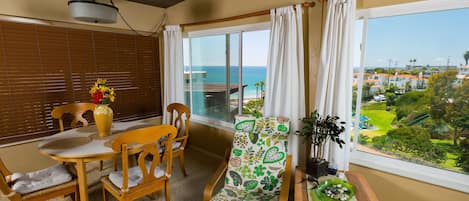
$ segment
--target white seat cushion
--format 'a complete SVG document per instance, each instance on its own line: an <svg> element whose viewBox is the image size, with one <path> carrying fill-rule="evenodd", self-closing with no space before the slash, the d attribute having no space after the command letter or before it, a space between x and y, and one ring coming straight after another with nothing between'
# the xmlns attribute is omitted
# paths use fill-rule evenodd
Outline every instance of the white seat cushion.
<svg viewBox="0 0 469 201"><path fill-rule="evenodd" d="M72 180L72 176L62 164L58 164L51 167L33 172L23 174L19 173L14 173L13 183L12 187L11 187L13 191L18 192L24 194L36 191L61 184L65 183Z"/></svg>
<svg viewBox="0 0 469 201"><path fill-rule="evenodd" d="M133 187L138 185L143 178L143 175L139 166L134 166L136 167L129 168L128 171L128 188ZM122 171L114 171L116 172L111 172L108 177L111 182L116 186L122 189L123 181ZM156 167L154 173L154 177L158 178L162 177L165 173L160 167ZM146 161L146 167L148 170L151 166L150 162Z"/></svg>
<svg viewBox="0 0 469 201"><path fill-rule="evenodd" d="M181 142L174 142L173 141L172 146L173 151L174 149L178 149L182 144ZM164 148L159 148L159 152L162 153L164 150Z"/></svg>

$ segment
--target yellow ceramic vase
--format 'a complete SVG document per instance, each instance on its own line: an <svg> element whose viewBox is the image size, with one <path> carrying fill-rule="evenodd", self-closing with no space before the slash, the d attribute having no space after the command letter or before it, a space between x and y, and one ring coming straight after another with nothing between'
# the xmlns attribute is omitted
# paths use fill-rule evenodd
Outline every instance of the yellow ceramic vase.
<svg viewBox="0 0 469 201"><path fill-rule="evenodd" d="M94 111L94 118L98 131L98 136L101 137L105 137L110 135L113 117L113 112L111 108L106 105L100 104L99 103Z"/></svg>

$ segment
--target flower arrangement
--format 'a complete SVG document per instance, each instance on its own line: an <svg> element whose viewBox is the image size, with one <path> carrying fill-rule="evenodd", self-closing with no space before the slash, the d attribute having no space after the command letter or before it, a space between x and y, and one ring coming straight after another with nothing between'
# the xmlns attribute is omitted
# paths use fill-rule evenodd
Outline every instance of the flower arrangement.
<svg viewBox="0 0 469 201"><path fill-rule="evenodd" d="M94 85L91 88L89 92L90 94L93 98L93 103L98 104L109 104L110 102L114 102L116 95L114 89L115 88L109 88L107 85L107 80L99 78L98 78Z"/></svg>

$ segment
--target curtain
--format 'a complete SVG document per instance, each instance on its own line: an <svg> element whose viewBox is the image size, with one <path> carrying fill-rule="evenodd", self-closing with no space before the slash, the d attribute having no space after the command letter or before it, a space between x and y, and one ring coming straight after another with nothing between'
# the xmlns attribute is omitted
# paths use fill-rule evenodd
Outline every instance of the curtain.
<svg viewBox="0 0 469 201"><path fill-rule="evenodd" d="M327 15L323 35L319 69L315 103L318 113L322 115L336 115L340 117L340 120L346 122L346 130L342 137L346 144L342 149L336 144L331 142L328 146L326 155L329 162L337 166L338 170L348 170L350 150L350 133L352 110L352 98L353 60L353 38L355 18L355 0L329 0L327 6Z"/></svg>
<svg viewBox="0 0 469 201"><path fill-rule="evenodd" d="M170 104L175 102L184 103L184 82L183 78L184 74L183 57L183 47L182 34L181 29L179 25L169 25L165 27L164 36L164 85L163 108L163 123L168 124L169 122L169 114L166 110L166 107Z"/></svg>
<svg viewBox="0 0 469 201"><path fill-rule="evenodd" d="M299 143L298 136L294 134L299 128L299 119L305 116L304 71L303 39L302 18L302 9L301 5L296 5L296 12L293 6L284 7L271 10L271 30L266 80L264 112L264 116L277 116L288 117L291 122L291 132L290 130L288 153L292 154L293 164L294 168L298 163Z"/></svg>

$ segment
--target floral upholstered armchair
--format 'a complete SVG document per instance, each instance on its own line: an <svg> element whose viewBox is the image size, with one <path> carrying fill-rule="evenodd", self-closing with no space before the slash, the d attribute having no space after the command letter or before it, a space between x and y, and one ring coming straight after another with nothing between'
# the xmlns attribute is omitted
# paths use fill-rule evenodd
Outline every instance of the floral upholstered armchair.
<svg viewBox="0 0 469 201"><path fill-rule="evenodd" d="M288 200L288 195L290 182L291 162L291 156L287 155L288 138L289 130L289 120L285 118L275 117L266 117L258 118L247 116L236 116L235 131L232 149L226 152L225 159L214 175L206 186L204 192L204 201L278 201ZM223 175L225 173L225 185L217 194L213 195L214 188Z"/></svg>

